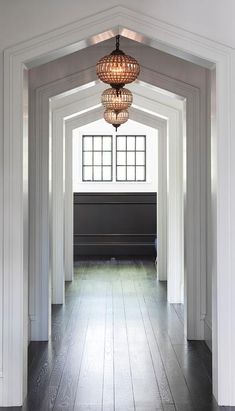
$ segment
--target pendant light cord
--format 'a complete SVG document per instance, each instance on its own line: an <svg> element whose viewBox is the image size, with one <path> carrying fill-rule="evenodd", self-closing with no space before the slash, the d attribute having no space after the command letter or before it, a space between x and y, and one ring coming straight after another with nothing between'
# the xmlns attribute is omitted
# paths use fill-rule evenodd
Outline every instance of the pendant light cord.
<svg viewBox="0 0 235 411"><path fill-rule="evenodd" d="M119 51L120 41L120 35L117 35L116 38L116 50Z"/></svg>

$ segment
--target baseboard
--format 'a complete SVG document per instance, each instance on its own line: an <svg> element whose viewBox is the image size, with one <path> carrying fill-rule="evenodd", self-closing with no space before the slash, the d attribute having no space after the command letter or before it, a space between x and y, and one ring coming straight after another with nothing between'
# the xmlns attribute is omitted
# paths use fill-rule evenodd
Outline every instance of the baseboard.
<svg viewBox="0 0 235 411"><path fill-rule="evenodd" d="M38 317L34 315L29 315L30 323L30 342L33 341L48 341L49 337L47 336L49 335L43 336L39 334L40 326L38 322Z"/></svg>
<svg viewBox="0 0 235 411"><path fill-rule="evenodd" d="M153 242L143 242L139 243L135 242L120 242L122 241L117 242L113 241L107 242L96 242L94 241L89 243L74 243L74 256L78 257L82 255L86 255L88 256L92 255L103 256L115 257L124 256L134 256L136 257L144 255L151 257L156 257L155 248Z"/></svg>
<svg viewBox="0 0 235 411"><path fill-rule="evenodd" d="M144 260L151 261L155 262L155 256L141 255L135 256L137 255L119 255L116 257L110 257L110 255L89 255L85 254L87 255L75 255L74 258L74 263L76 266L76 262L83 261L102 260L106 260L104 261L111 260L136 260Z"/></svg>

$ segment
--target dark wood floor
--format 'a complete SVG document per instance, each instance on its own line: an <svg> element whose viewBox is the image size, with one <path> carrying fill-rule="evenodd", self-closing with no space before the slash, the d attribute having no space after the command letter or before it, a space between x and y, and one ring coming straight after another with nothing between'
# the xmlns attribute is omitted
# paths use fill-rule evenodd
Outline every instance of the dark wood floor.
<svg viewBox="0 0 235 411"><path fill-rule="evenodd" d="M74 410L79 411L184 411L193 410L202 411L219 410L212 398L211 367L211 354L203 342L187 342L183 333L183 322L182 307L169 305L166 300L166 283L157 283L154 263L149 261L115 261L81 262L75 266L75 281L66 285L66 305L53 307L52 336L49 343L31 343L29 349L29 375L28 398L22 410L43 411L49 410L64 411Z"/></svg>

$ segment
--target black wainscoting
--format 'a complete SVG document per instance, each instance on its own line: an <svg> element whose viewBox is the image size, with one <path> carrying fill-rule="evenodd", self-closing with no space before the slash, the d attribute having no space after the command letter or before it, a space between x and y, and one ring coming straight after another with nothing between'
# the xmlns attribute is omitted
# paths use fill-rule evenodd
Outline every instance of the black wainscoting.
<svg viewBox="0 0 235 411"><path fill-rule="evenodd" d="M142 256L155 257L155 252L154 241L156 237L156 193L74 193L74 258L89 256L111 257L124 256Z"/></svg>

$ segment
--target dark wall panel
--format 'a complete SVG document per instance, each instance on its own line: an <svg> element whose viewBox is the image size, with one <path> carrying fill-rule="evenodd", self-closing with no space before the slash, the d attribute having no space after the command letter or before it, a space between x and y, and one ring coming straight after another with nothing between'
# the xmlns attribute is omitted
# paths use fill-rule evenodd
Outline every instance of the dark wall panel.
<svg viewBox="0 0 235 411"><path fill-rule="evenodd" d="M154 242L156 235L156 193L74 193L74 255L75 259L81 256L103 256L107 257L126 256L155 256Z"/></svg>

